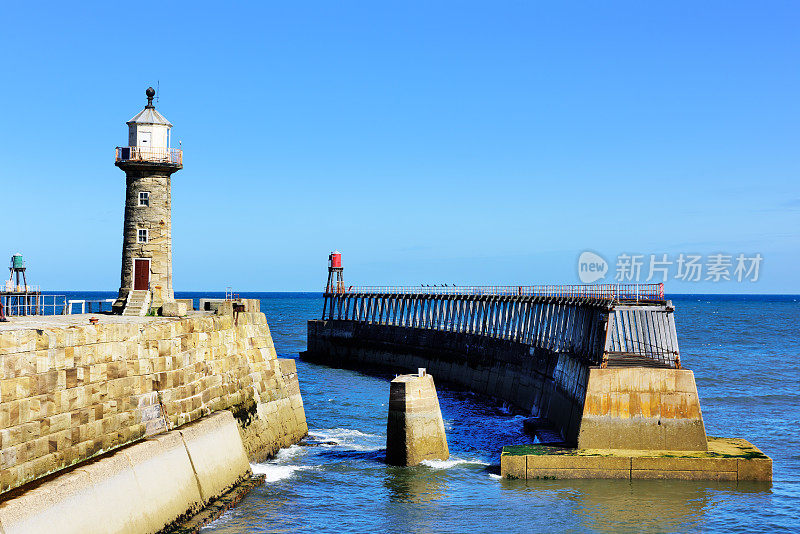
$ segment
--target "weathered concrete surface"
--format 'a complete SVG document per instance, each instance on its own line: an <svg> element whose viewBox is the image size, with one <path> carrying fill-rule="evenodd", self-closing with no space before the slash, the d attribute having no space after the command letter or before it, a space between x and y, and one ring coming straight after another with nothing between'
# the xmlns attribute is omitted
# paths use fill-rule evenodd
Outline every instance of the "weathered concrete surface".
<svg viewBox="0 0 800 534"><path fill-rule="evenodd" d="M387 423L387 438L386 457L387 463L394 465L409 466L417 465L424 460L445 460L450 457L441 413L433 377L427 373L423 375L401 375L391 381L389 407Z"/></svg>
<svg viewBox="0 0 800 534"><path fill-rule="evenodd" d="M626 368L590 369L577 447L584 449L638 449L707 451L707 442L697 389L692 371L684 369L669 369L630 367Z"/></svg>
<svg viewBox="0 0 800 534"><path fill-rule="evenodd" d="M388 369L414 371L418 368L427 368L438 380L458 384L478 393L500 398L526 412L549 420L562 434L568 442L576 443L582 414L588 370L586 364L569 355L531 347L523 343L472 334L371 324L349 321L325 321L313 320L308 322L308 350L300 357L329 365L359 368L378 366Z"/></svg>
<svg viewBox="0 0 800 534"><path fill-rule="evenodd" d="M179 430L193 466L202 499L206 502L226 491L250 470L248 459L236 424L230 412L224 411L213 415L195 424L185 426Z"/></svg>
<svg viewBox="0 0 800 534"><path fill-rule="evenodd" d="M89 325L88 316L39 317L35 319L0 324L0 458L0 492L4 492L90 458L160 432L175 429L219 410L229 410L235 415L248 451L258 460L299 439L308 432L295 372L285 372L278 360L264 315L255 311L257 303L241 302L246 311L216 315L193 312L181 319L99 315L99 324Z"/></svg>
<svg viewBox="0 0 800 534"><path fill-rule="evenodd" d="M610 449L570 449L537 445L527 445L504 447L501 457L501 476L511 479L564 479L587 478L713 480L744 481L772 481L772 460L746 440L709 437L706 451L638 450Z"/></svg>
<svg viewBox="0 0 800 534"><path fill-rule="evenodd" d="M180 302L176 300L164 301L161 308L161 315L165 317L182 317L187 315L187 306L185 302Z"/></svg>
<svg viewBox="0 0 800 534"><path fill-rule="evenodd" d="M426 366L438 379L464 386L475 392L497 397L551 424L569 445L599 448L706 450L706 437L693 374L687 370L638 367L599 369L590 367L582 360L566 352L554 352L511 341L464 333L371 324L353 321L317 321L308 322L308 350L302 357L331 365L356 367L373 366L410 370Z"/></svg>
<svg viewBox="0 0 800 534"><path fill-rule="evenodd" d="M121 449L120 453L126 456L140 487L147 488L147 498L159 504L158 508L150 505L138 512L147 518L148 524L168 524L185 513L199 509L202 505L202 498L194 469L181 433L177 431L171 431L154 436L134 445ZM169 483L164 483L165 476L168 476Z"/></svg>
<svg viewBox="0 0 800 534"><path fill-rule="evenodd" d="M193 299L190 298L186 299L177 299L176 297L175 302L182 303L186 305L187 312L192 311L194 310L193 305Z"/></svg>
<svg viewBox="0 0 800 534"><path fill-rule="evenodd" d="M69 315L45 315L13 316L7 317L7 322L0 322L0 333L16 331L53 329L65 329L71 327L82 327L90 324L89 318L97 318L100 324L107 325L117 325L136 324L141 325L162 323L170 320L156 317L125 316L101 314L71 314ZM11 334L3 334L3 340L9 344L3 347L1 354L12 353L16 340L12 337L4 337ZM24 343L28 339L19 339Z"/></svg>
<svg viewBox="0 0 800 534"><path fill-rule="evenodd" d="M179 524L169 528L169 534L198 534L203 526L217 519L227 510L235 506L254 488L263 485L265 481L265 474L260 474L252 476L238 484L232 489L205 506L202 510L185 520L180 521Z"/></svg>
<svg viewBox="0 0 800 534"><path fill-rule="evenodd" d="M104 457L79 465L62 475L7 496L0 506L0 531L6 534L19 533L50 532L83 534L102 533L155 533L187 514L192 514L249 475L250 470L238 432L237 424L230 412L222 411L176 431L169 432L130 446Z"/></svg>

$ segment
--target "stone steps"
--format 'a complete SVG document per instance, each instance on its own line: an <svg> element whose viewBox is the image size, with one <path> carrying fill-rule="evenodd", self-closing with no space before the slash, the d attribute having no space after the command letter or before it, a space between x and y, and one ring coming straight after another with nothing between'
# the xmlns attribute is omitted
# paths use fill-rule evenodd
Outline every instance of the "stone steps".
<svg viewBox="0 0 800 534"><path fill-rule="evenodd" d="M142 316L146 315L150 304L150 295L148 290L134 290L129 295L124 309L122 315L125 316Z"/></svg>

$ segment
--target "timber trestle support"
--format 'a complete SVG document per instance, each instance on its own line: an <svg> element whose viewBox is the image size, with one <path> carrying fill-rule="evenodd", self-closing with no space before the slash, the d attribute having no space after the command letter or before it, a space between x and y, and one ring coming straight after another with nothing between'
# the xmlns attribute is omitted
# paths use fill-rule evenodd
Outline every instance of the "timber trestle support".
<svg viewBox="0 0 800 534"><path fill-rule="evenodd" d="M603 366L634 365L680 368L680 361L672 305L657 295L639 302L614 298L523 294L477 294L474 290L461 293L455 287L443 294L423 289L419 291L397 292L378 292L343 290L324 293L323 319L345 321L472 334L513 341L558 353L568 353L591 365Z"/></svg>

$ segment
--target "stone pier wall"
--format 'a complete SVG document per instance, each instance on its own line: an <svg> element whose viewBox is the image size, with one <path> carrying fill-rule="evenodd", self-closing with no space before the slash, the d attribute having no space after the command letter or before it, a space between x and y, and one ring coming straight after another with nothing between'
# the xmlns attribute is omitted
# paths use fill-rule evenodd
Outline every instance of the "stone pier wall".
<svg viewBox="0 0 800 534"><path fill-rule="evenodd" d="M470 334L335 320L325 321L313 320L308 322L308 348L302 357L330 365L344 367L382 367L395 372L414 371L423 366L439 380L461 385L475 392L499 398L533 415L547 419L558 428L568 441L577 442L589 368L576 358L512 341Z"/></svg>
<svg viewBox="0 0 800 534"><path fill-rule="evenodd" d="M196 314L181 318L140 318L126 322L101 316L98 325L87 324L56 326L40 329L9 329L0 332L0 493L137 440L196 421L218 410L230 410L238 422L241 436L251 459L259 460L305 435L307 428L293 363L278 361L265 316L258 311L258 301L246 302L245 312L216 315Z"/></svg>
<svg viewBox="0 0 800 534"><path fill-rule="evenodd" d="M303 403L294 359L278 359L280 373L284 382L280 397L268 401L243 405L232 411L240 423L243 443L249 458L254 461L260 461L274 455L281 448L287 447L301 440L308 432ZM246 412L249 405L251 411L255 405L255 414Z"/></svg>
<svg viewBox="0 0 800 534"><path fill-rule="evenodd" d="M545 420L559 431L567 444L584 448L626 448L706 451L706 437L694 378L691 370L638 367L600 369L588 366L584 360L565 352L558 353L516 342L471 334L339 320L313 320L308 322L308 348L303 357L333 366L357 368L376 366L396 372L411 371L423 366L439 380L461 385L475 392L499 398L534 416Z"/></svg>

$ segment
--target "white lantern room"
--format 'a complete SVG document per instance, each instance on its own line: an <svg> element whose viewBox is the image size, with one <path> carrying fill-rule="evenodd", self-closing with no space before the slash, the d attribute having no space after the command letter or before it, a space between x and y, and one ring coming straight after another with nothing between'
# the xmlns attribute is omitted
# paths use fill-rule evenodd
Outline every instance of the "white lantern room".
<svg viewBox="0 0 800 534"><path fill-rule="evenodd" d="M128 122L129 130L129 147L138 147L143 154L151 152L147 149L154 149L152 153L166 152L170 145L172 124L156 110L152 103L155 92L151 86L146 92L148 102L145 108Z"/></svg>

